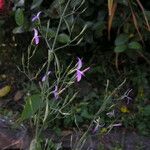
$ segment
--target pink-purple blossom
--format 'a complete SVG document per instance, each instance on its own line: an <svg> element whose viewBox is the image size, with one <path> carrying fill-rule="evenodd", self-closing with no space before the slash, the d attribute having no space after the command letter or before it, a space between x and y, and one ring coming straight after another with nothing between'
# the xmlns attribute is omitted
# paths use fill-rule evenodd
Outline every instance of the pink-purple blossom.
<svg viewBox="0 0 150 150"><path fill-rule="evenodd" d="M94 128L92 132L92 133L96 133L97 132L99 128L99 124L97 124Z"/></svg>
<svg viewBox="0 0 150 150"><path fill-rule="evenodd" d="M55 85L55 88L53 92L51 93L53 93L56 100L59 98L58 91L58 87L59 86Z"/></svg>
<svg viewBox="0 0 150 150"><path fill-rule="evenodd" d="M123 95L121 98L123 100L127 100L127 104L129 104L132 99L130 96L129 96L133 89L128 89Z"/></svg>
<svg viewBox="0 0 150 150"><path fill-rule="evenodd" d="M97 120L93 122L97 123L96 124L92 131L92 133L96 133L99 129L100 128L102 128L105 124L104 123L100 124L99 120Z"/></svg>
<svg viewBox="0 0 150 150"><path fill-rule="evenodd" d="M38 30L34 28L33 31L34 29L34 35L33 39L36 45L40 44L39 43L39 39Z"/></svg>
<svg viewBox="0 0 150 150"><path fill-rule="evenodd" d="M83 74L91 68L89 67L88 67L85 69L81 71L80 69L81 69L83 64L81 59L79 57L78 60L76 72L76 78L78 83L82 78L82 76L86 76Z"/></svg>
<svg viewBox="0 0 150 150"><path fill-rule="evenodd" d="M105 114L107 115L107 116L111 118L114 117L115 117L115 111L114 110Z"/></svg>
<svg viewBox="0 0 150 150"><path fill-rule="evenodd" d="M33 22L40 19L39 18L39 17L41 13L41 11L36 14L38 15L33 16L32 21Z"/></svg>
<svg viewBox="0 0 150 150"><path fill-rule="evenodd" d="M114 127L118 127L122 126L122 123L119 123L111 125Z"/></svg>
<svg viewBox="0 0 150 150"><path fill-rule="evenodd" d="M44 82L51 72L52 71L48 71L47 75L44 75L42 78L42 82Z"/></svg>

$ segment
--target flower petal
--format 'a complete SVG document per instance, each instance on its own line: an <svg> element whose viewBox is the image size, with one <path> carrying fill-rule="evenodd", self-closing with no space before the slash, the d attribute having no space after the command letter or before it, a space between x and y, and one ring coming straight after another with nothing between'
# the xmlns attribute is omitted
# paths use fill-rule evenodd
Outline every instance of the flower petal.
<svg viewBox="0 0 150 150"><path fill-rule="evenodd" d="M32 22L36 21L34 20L39 20L39 17L41 13L41 11L37 13L37 15L32 18Z"/></svg>
<svg viewBox="0 0 150 150"><path fill-rule="evenodd" d="M99 127L98 123L93 130L92 132L95 133L98 131Z"/></svg>
<svg viewBox="0 0 150 150"><path fill-rule="evenodd" d="M90 69L90 67L87 68L82 71L84 73Z"/></svg>
<svg viewBox="0 0 150 150"><path fill-rule="evenodd" d="M53 92L54 96L56 100L59 98L58 93L58 86L56 85L55 84L55 88Z"/></svg>
<svg viewBox="0 0 150 150"><path fill-rule="evenodd" d="M34 29L34 37L38 36L38 30L34 28L33 31Z"/></svg>
<svg viewBox="0 0 150 150"><path fill-rule="evenodd" d="M116 127L122 126L122 123L116 123L118 124L114 124L111 126Z"/></svg>
<svg viewBox="0 0 150 150"><path fill-rule="evenodd" d="M78 70L77 69L76 76L77 82L79 82L84 74L82 71Z"/></svg>
<svg viewBox="0 0 150 150"><path fill-rule="evenodd" d="M35 16L32 18L32 22L35 22L33 21L37 20L37 16Z"/></svg>
<svg viewBox="0 0 150 150"><path fill-rule="evenodd" d="M83 64L81 59L79 58L78 57L77 69L81 69L82 65Z"/></svg>
<svg viewBox="0 0 150 150"><path fill-rule="evenodd" d="M39 43L39 37L38 36L34 38L35 44L38 45Z"/></svg>
<svg viewBox="0 0 150 150"><path fill-rule="evenodd" d="M38 19L39 17L42 12L40 10L37 14Z"/></svg>
<svg viewBox="0 0 150 150"><path fill-rule="evenodd" d="M52 72L50 71L49 70L46 76L45 74L42 78L42 82L44 82L45 81L47 76Z"/></svg>
<svg viewBox="0 0 150 150"><path fill-rule="evenodd" d="M36 45L40 43L39 42L38 30L34 28L33 31L34 29L34 35L33 39Z"/></svg>

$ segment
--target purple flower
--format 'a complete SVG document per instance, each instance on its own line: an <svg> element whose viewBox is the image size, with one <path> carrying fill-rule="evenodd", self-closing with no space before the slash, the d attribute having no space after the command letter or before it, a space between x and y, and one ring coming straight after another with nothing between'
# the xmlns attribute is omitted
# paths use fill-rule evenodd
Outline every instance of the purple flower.
<svg viewBox="0 0 150 150"><path fill-rule="evenodd" d="M36 14L38 15L33 16L32 21L33 23L35 20L39 20L39 17L41 13L41 11Z"/></svg>
<svg viewBox="0 0 150 150"><path fill-rule="evenodd" d="M52 71L48 71L47 75L44 75L42 78L42 82L44 82L48 76L51 72Z"/></svg>
<svg viewBox="0 0 150 150"><path fill-rule="evenodd" d="M51 93L53 93L56 100L59 98L58 93L58 87L59 86L55 85L55 88L53 92Z"/></svg>
<svg viewBox="0 0 150 150"><path fill-rule="evenodd" d="M36 45L40 44L39 43L39 41L38 30L34 28L33 31L34 29L34 35L33 39Z"/></svg>
<svg viewBox="0 0 150 150"><path fill-rule="evenodd" d="M78 59L77 69L79 69L77 70L81 69L81 68L83 64L81 59L79 58Z"/></svg>
<svg viewBox="0 0 150 150"><path fill-rule="evenodd" d="M81 69L83 64L81 59L79 57L78 60L76 72L76 78L78 83L81 79L83 75L84 77L85 75L83 74L91 68L89 67L81 71L80 69Z"/></svg>
<svg viewBox="0 0 150 150"><path fill-rule="evenodd" d="M99 118L98 120L95 120L94 123L96 123L96 124L93 130L92 129L92 133L96 133L99 129L100 128L104 127L105 124L103 123L100 124Z"/></svg>
<svg viewBox="0 0 150 150"><path fill-rule="evenodd" d="M129 95L132 91L132 89L128 89L121 98L123 100L127 100L127 104L129 104L132 99Z"/></svg>
<svg viewBox="0 0 150 150"><path fill-rule="evenodd" d="M114 110L105 114L107 115L107 116L111 118L114 117L115 117L115 111Z"/></svg>
<svg viewBox="0 0 150 150"><path fill-rule="evenodd" d="M99 129L99 128L100 127L98 123L94 128L92 132L92 133L96 133Z"/></svg>
<svg viewBox="0 0 150 150"><path fill-rule="evenodd" d="M122 126L122 123L116 123L118 124L114 124L111 126L116 127Z"/></svg>

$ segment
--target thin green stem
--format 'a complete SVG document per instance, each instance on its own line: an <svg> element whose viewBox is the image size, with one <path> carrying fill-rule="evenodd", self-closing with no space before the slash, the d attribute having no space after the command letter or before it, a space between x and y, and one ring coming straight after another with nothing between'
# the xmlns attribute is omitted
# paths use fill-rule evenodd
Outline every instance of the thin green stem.
<svg viewBox="0 0 150 150"><path fill-rule="evenodd" d="M106 106L112 95L114 95L116 92L118 90L123 86L126 81L125 79L118 87L114 89L114 90L110 95L106 96L105 95L104 102L100 108L99 109L94 116L94 117L91 122L88 128L84 134L82 136L77 144L77 147L76 145L75 150L79 150L80 145L82 145L82 143L85 138L87 134L91 128L94 121L98 116L99 114L105 110Z"/></svg>

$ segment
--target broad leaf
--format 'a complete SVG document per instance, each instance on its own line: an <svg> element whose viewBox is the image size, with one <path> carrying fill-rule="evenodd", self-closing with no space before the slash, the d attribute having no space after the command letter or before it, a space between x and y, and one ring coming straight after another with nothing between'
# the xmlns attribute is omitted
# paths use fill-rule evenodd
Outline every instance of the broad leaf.
<svg viewBox="0 0 150 150"><path fill-rule="evenodd" d="M123 5L128 6L128 1L124 0L120 0L117 2Z"/></svg>
<svg viewBox="0 0 150 150"><path fill-rule="evenodd" d="M145 106L145 107L143 111L144 116L149 116L150 118L150 105L149 105Z"/></svg>
<svg viewBox="0 0 150 150"><path fill-rule="evenodd" d="M41 106L42 108L42 102L40 94L35 94L37 95L33 95L29 97L28 98L26 101L26 103L23 111L21 116L22 120L31 118L37 111Z"/></svg>
<svg viewBox="0 0 150 150"><path fill-rule="evenodd" d="M127 45L119 45L115 47L114 51L117 53L123 52L127 49Z"/></svg>
<svg viewBox="0 0 150 150"><path fill-rule="evenodd" d="M13 33L16 34L23 33L25 31L23 26L18 26L20 27L17 27L13 29Z"/></svg>
<svg viewBox="0 0 150 150"><path fill-rule="evenodd" d="M129 42L128 47L131 49L139 50L143 48L142 47L140 43L134 41L130 43Z"/></svg>
<svg viewBox="0 0 150 150"><path fill-rule="evenodd" d="M15 13L15 20L17 25L20 26L24 24L24 16L23 9L18 8Z"/></svg>
<svg viewBox="0 0 150 150"><path fill-rule="evenodd" d="M36 8L40 6L43 1L44 0L33 0L33 2L31 6L31 10Z"/></svg>
<svg viewBox="0 0 150 150"><path fill-rule="evenodd" d="M125 44L126 42L127 44L128 39L128 35L126 34L121 34L118 36L117 37L115 41L115 44L116 46Z"/></svg>
<svg viewBox="0 0 150 150"><path fill-rule="evenodd" d="M63 34L58 35L57 41L60 43L61 43L65 44L70 42L70 38L67 34L61 33Z"/></svg>
<svg viewBox="0 0 150 150"><path fill-rule="evenodd" d="M44 35L46 36L46 34L48 38L54 38L55 37L56 31L50 28L47 29L46 27L42 27L41 29Z"/></svg>

